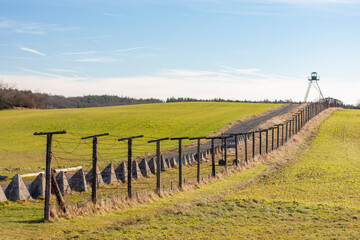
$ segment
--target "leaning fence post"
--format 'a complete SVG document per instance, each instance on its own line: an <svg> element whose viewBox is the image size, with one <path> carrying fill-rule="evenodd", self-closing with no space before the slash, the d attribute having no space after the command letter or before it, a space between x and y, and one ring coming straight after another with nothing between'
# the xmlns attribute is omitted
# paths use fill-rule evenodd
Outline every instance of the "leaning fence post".
<svg viewBox="0 0 360 240"><path fill-rule="evenodd" d="M169 140L178 140L178 145L179 143L178 147L179 161L179 188L181 189L183 185L183 181L182 178L183 180L182 158L182 140L185 139L189 139L189 137L181 137L179 138L172 138Z"/></svg>
<svg viewBox="0 0 360 240"><path fill-rule="evenodd" d="M38 132L40 133L35 132L34 135L47 135L47 139L46 158L46 172L45 177L46 175L45 186L45 196L44 215L44 221L48 221L50 217L50 204L51 184L51 169L52 149L52 138L54 134L66 134L66 131L56 131L54 132Z"/></svg>
<svg viewBox="0 0 360 240"><path fill-rule="evenodd" d="M201 139L205 139L207 137L198 137L194 138L189 138L189 140L197 140L197 182L200 183L200 153Z"/></svg>
<svg viewBox="0 0 360 240"><path fill-rule="evenodd" d="M56 171L53 169L52 168L51 175L51 182L52 188L54 192L57 199L57 201L61 209L65 214L67 210L66 208L65 203L65 202L63 198L59 187L56 181L55 175Z"/></svg>
<svg viewBox="0 0 360 240"><path fill-rule="evenodd" d="M128 196L130 200L132 197L132 140L136 138L142 138L143 136L144 135L140 135L138 136L134 136L125 138L121 138L117 140L119 141L123 141L127 140L128 142Z"/></svg>
<svg viewBox="0 0 360 240"><path fill-rule="evenodd" d="M156 142L156 154L157 158L156 163L156 191L160 196L161 190L161 157L160 150L161 152L160 146L160 142L164 140L168 140L170 138L163 138L161 139L151 140L147 142L150 143ZM171 190L172 188L172 181L171 183Z"/></svg>

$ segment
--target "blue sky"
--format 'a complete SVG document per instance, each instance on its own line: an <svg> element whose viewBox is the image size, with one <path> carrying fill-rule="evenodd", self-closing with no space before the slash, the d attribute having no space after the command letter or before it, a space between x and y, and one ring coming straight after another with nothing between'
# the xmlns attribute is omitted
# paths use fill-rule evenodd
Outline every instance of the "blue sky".
<svg viewBox="0 0 360 240"><path fill-rule="evenodd" d="M174 96L181 97L243 99L257 100L268 99L284 99L303 100L307 86L307 77L313 71L317 71L321 79L319 83L325 96L331 96L342 100L346 103L355 104L360 100L360 1L322 0L278 0L258 1L236 0L134 0L128 1L102 0L67 0L59 1L37 0L28 1L22 0L0 1L0 79L19 88L69 96L89 94L112 94L135 97L154 97L163 99ZM313 90L309 98L314 99L318 96Z"/></svg>

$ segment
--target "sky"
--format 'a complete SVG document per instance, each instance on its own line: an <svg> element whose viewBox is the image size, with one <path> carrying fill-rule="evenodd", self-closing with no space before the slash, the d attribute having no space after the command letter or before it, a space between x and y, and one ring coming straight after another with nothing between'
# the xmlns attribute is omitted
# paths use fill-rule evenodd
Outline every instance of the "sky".
<svg viewBox="0 0 360 240"><path fill-rule="evenodd" d="M180 0L64 0L60 1L38 0L0 0L0 80L20 89L29 89L34 91L67 96L81 96L91 94L109 94L139 98L149 98L188 97L205 99L220 98L238 100L289 99L303 101L311 72L316 71L320 77L319 84L324 96L337 98L348 104L360 104L360 0ZM314 100L319 96L315 89L311 89L309 99Z"/></svg>

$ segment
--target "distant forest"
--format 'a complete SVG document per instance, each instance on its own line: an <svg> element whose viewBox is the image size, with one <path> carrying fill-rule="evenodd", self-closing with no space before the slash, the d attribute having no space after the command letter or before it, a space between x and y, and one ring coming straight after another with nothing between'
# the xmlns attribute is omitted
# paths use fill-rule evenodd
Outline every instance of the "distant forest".
<svg viewBox="0 0 360 240"><path fill-rule="evenodd" d="M29 90L19 90L4 83L0 82L0 109L27 108L47 109L70 108L75 108L98 107L108 106L127 105L137 104L158 103L163 103L163 100L151 98L147 99L138 99L127 97L122 97L111 95L90 95L79 97L66 97L58 95L53 95L42 93L35 93Z"/></svg>
<svg viewBox="0 0 360 240"><path fill-rule="evenodd" d="M128 97L121 97L113 95L89 95L78 97L66 97L59 95L52 95L44 93L36 93L29 90L19 90L6 84L7 83L0 82L0 110L18 108L43 109L79 108L96 107L111 106L140 104L182 102L232 102L255 103L302 103L300 102L295 102L290 99L288 100L277 100L271 101L266 99L258 101L242 100L234 100L218 98L210 99L180 98L170 97L165 101L155 98L139 99ZM357 106L349 105L345 105L345 108L360 108L360 102Z"/></svg>
<svg viewBox="0 0 360 240"><path fill-rule="evenodd" d="M166 102L208 102L232 102L251 103L300 103L302 102L297 102L290 100L292 99L286 100L274 100L272 101L267 99L256 101L246 100L235 100L218 98L208 99L204 99L186 98L178 98L170 97L172 98L167 98Z"/></svg>

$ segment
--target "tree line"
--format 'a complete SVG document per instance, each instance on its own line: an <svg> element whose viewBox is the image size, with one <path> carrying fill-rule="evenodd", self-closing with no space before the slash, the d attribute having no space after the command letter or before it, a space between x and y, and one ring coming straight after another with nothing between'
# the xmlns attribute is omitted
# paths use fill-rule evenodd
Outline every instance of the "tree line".
<svg viewBox="0 0 360 240"><path fill-rule="evenodd" d="M269 100L267 99L255 101L249 100L240 100L224 99L220 98L206 99L185 98L179 97L181 98L170 97L172 98L167 98L166 102L209 102L228 102L255 103L300 103L302 102L297 102L290 99L286 100L276 100L278 99L273 100Z"/></svg>
<svg viewBox="0 0 360 240"><path fill-rule="evenodd" d="M108 106L127 105L137 104L158 103L163 103L163 101L159 99L152 98L142 99L143 98L138 99L129 97L121 97L113 95L89 95L77 97L66 97L59 95L52 95L44 93L39 93L33 92L29 90L19 90L13 87L6 83L0 82L0 110L18 108L28 108L47 109L70 108L75 108L98 107Z"/></svg>
<svg viewBox="0 0 360 240"><path fill-rule="evenodd" d="M164 103L164 101L156 98L137 99L135 98L112 95L90 95L75 97L66 97L59 95L52 95L50 94L33 92L29 90L20 90L4 82L0 81L0 110L17 108L46 109L77 108L112 106L140 104L159 103ZM292 99L284 100L273 100L273 101L266 99L258 101L244 100L237 100L217 98L209 99L184 98L182 97L174 98L176 97L166 98L166 103L177 102L231 102L254 103L302 103L290 100ZM360 108L360 101L356 106L352 105L345 105L345 108Z"/></svg>

